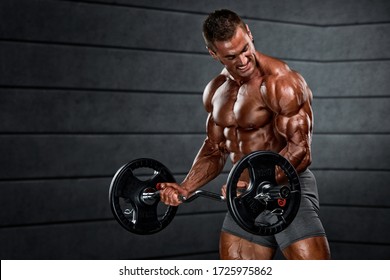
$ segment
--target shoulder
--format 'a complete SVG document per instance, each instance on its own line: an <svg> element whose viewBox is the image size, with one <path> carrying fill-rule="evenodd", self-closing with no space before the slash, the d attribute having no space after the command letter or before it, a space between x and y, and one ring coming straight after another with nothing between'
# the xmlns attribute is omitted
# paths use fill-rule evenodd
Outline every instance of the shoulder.
<svg viewBox="0 0 390 280"><path fill-rule="evenodd" d="M220 74L210 81L205 88L203 94L203 103L205 107L207 112L211 112L212 110L212 99L216 91L226 80L228 76L227 75L226 70L223 70Z"/></svg>
<svg viewBox="0 0 390 280"><path fill-rule="evenodd" d="M263 99L272 111L285 115L296 114L303 105L308 102L311 103L312 98L312 94L304 78L297 72L289 68L287 64L279 60L271 58L272 59L267 59L268 65L266 62L264 73L265 71L265 78L260 89Z"/></svg>
<svg viewBox="0 0 390 280"><path fill-rule="evenodd" d="M287 64L281 60L263 54L259 52L256 52L256 58L260 65L260 67L264 74L267 75L271 76L273 75L277 76L278 75L282 75L291 71L291 70Z"/></svg>

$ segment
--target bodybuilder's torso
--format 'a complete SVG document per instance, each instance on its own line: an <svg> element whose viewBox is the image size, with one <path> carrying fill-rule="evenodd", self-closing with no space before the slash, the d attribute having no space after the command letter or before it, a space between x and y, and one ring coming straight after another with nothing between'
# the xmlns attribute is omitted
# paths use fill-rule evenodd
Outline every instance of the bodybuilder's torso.
<svg viewBox="0 0 390 280"><path fill-rule="evenodd" d="M216 90L211 100L212 108L212 116L216 125L223 128L223 133L226 140L226 148L231 154L231 159L235 162L244 155L256 150L270 150L278 152L285 144L281 138L276 135L273 124L274 118L274 114L266 105L261 95L260 88L264 79L261 75L241 85L235 81L228 77Z"/></svg>

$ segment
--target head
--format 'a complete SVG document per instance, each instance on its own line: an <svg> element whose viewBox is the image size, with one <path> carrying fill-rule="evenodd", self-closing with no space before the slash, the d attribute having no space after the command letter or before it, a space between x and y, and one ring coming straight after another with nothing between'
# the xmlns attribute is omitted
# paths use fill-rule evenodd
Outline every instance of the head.
<svg viewBox="0 0 390 280"><path fill-rule="evenodd" d="M203 27L203 36L208 50L211 56L222 63L233 77L238 78L244 78L249 76L256 70L255 48L253 42L253 37L248 27L237 14L229 10L218 10L209 15L204 22Z"/></svg>

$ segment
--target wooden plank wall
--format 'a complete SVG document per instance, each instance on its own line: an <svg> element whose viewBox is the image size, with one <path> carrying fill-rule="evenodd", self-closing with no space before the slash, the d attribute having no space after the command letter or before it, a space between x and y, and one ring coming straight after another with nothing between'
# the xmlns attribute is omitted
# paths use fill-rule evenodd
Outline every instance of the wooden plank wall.
<svg viewBox="0 0 390 280"><path fill-rule="evenodd" d="M265 53L282 59L304 75L314 94L315 132L313 143L313 169L320 188L321 214L335 259L390 259L390 204L389 200L390 162L389 72L390 66L390 2L377 0L342 1L338 0L298 1L190 1L98 0L90 1L26 0L1 0L0 5L0 176L0 259L218 259L218 235L227 206L202 199L181 207L174 221L161 233L150 236L135 236L123 230L113 218L108 205L108 187L113 174L124 163L137 157L150 157L160 160L172 170L179 181L183 178L204 138L204 124L206 116L201 103L201 94L205 85L221 68L206 53L200 33L202 22L209 11L225 7L237 11L250 25L258 49ZM226 172L205 188L217 191L226 178Z"/></svg>

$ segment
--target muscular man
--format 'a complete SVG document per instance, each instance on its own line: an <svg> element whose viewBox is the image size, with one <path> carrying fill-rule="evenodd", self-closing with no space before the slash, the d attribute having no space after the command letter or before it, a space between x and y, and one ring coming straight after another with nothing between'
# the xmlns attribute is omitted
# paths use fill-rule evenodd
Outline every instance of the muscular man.
<svg viewBox="0 0 390 280"><path fill-rule="evenodd" d="M250 29L237 14L228 10L219 10L209 15L203 24L203 35L210 55L225 66L222 72L206 86L203 96L204 106L208 113L207 126L207 136L194 161L192 168L181 184L162 183L161 199L165 204L176 205L181 203L177 195L187 196L216 177L222 170L229 155L233 164L249 153L258 150L268 150L280 153L292 163L300 175L302 194L301 207L294 221L283 231L273 236L259 236L250 234L239 227L228 213L225 219L220 237L220 259L272 259L278 246L287 259L330 259L330 254L325 232L318 217L319 204L315 178L308 168L311 162L311 143L313 120L311 106L312 94L302 76L288 67L285 63L256 51ZM247 185L247 179L243 178L239 183L243 186Z"/></svg>

